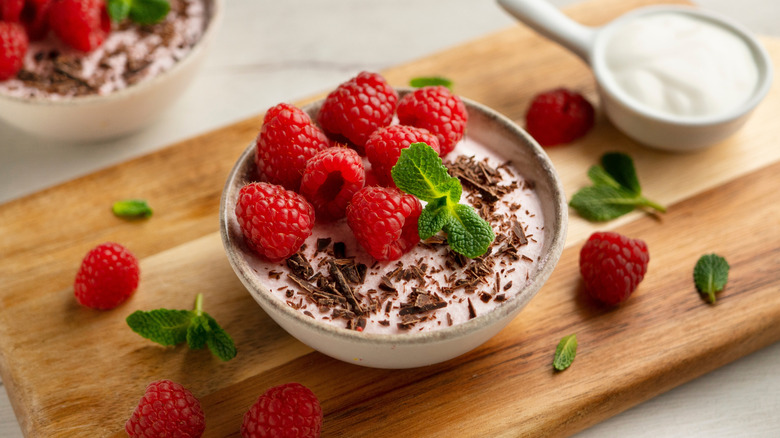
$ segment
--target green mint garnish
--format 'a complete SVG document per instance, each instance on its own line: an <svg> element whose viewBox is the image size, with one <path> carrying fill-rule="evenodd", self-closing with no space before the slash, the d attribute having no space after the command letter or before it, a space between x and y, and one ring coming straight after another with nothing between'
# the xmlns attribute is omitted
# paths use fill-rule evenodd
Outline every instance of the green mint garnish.
<svg viewBox="0 0 780 438"><path fill-rule="evenodd" d="M573 208L585 219L593 221L609 221L632 211L637 207L648 207L661 212L667 211L664 207L642 196L641 189L632 159L626 154L614 152L603 154L600 165L592 166L588 171L588 176L594 185L580 189L573 195L569 204Z"/></svg>
<svg viewBox="0 0 780 438"><path fill-rule="evenodd" d="M410 80L410 86L416 88L421 88L427 86L444 86L451 90L452 88L452 81L446 78L440 77L418 77Z"/></svg>
<svg viewBox="0 0 780 438"><path fill-rule="evenodd" d="M421 239L427 239L442 229L447 235L447 240L451 249L469 258L475 258L484 254L496 236L489 223L482 219L472 207L459 203L463 187L458 179L450 175L436 151L424 143L414 143L402 150L398 161L391 171L392 178L399 189L428 203L418 219L418 231Z"/></svg>
<svg viewBox="0 0 780 438"><path fill-rule="evenodd" d="M206 345L213 354L223 361L231 360L237 353L233 340L219 325L213 318L202 310L203 295L198 293L195 303L195 307L192 311L184 310L159 309L148 311L137 311L128 316L126 320L131 329L143 337L166 346L178 345L186 341L190 349L201 349Z"/></svg>
<svg viewBox="0 0 780 438"><path fill-rule="evenodd" d="M554 368L559 371L563 371L569 367L575 359L577 347L577 343L576 334L572 334L562 338L557 346L554 358L553 365Z"/></svg>
<svg viewBox="0 0 780 438"><path fill-rule="evenodd" d="M115 22L120 22L128 18L137 24L146 25L154 24L163 20L171 9L168 0L108 0L107 7L109 15Z"/></svg>
<svg viewBox="0 0 780 438"><path fill-rule="evenodd" d="M112 207L112 211L116 216L126 218L147 218L151 216L153 212L151 208L145 200L135 199L128 199L115 202Z"/></svg>
<svg viewBox="0 0 780 438"><path fill-rule="evenodd" d="M693 275L695 285L700 294L711 303L714 304L716 300L715 294L723 290L728 280L729 266L725 258L715 254L710 254L700 257L695 266Z"/></svg>

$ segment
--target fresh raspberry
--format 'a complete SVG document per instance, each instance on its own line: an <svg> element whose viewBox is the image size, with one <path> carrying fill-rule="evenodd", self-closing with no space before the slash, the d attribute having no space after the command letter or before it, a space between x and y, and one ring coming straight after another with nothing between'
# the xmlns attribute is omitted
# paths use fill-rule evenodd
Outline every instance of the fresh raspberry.
<svg viewBox="0 0 780 438"><path fill-rule="evenodd" d="M388 126L392 121L398 99L398 94L386 81L382 76L376 73L362 72L354 78L341 84L327 96L318 114L318 123L327 133L345 136L361 153L366 141L373 131L381 127Z"/></svg>
<svg viewBox="0 0 780 438"><path fill-rule="evenodd" d="M4 22L0 22L0 81L6 80L15 77L16 75L23 66L25 53L27 52L29 42L23 27L19 23Z"/></svg>
<svg viewBox="0 0 780 438"><path fill-rule="evenodd" d="M609 305L616 305L626 300L642 280L647 270L649 255L646 243L638 239L632 239L614 232L597 232L592 234L581 250L580 257L580 271L584 280L586 292L593 298Z"/></svg>
<svg viewBox="0 0 780 438"><path fill-rule="evenodd" d="M87 52L94 50L101 45L110 31L111 24L106 5L105 0L52 0L49 10L49 24L54 33L66 44L80 51Z"/></svg>
<svg viewBox="0 0 780 438"><path fill-rule="evenodd" d="M300 192L313 206L318 221L328 222L343 218L346 214L346 209L353 195L365 185L365 172L362 159L354 149L342 147L332 147L321 151L307 162L302 181Z"/></svg>
<svg viewBox="0 0 780 438"><path fill-rule="evenodd" d="M314 209L300 194L285 189L280 186L267 183L250 183L240 190L235 209L238 222L249 247L268 260L274 262L282 260L296 253L307 237L311 235L315 219Z"/></svg>
<svg viewBox="0 0 780 438"><path fill-rule="evenodd" d="M468 116L465 106L459 97L451 93L449 89L443 86L428 86L416 90L404 96L398 104L397 113L400 123L426 129L439 138L440 156L443 157L453 150L458 141L462 139L466 128Z"/></svg>
<svg viewBox="0 0 780 438"><path fill-rule="evenodd" d="M21 22L24 25L30 40L39 40L43 38L48 34L49 28L49 11L53 0L26 0L21 15Z"/></svg>
<svg viewBox="0 0 780 438"><path fill-rule="evenodd" d="M139 278L139 264L135 256L127 249L121 245L112 242L108 242L99 245L88 252L83 260L75 278L74 287L74 293L78 303L91 308L105 310L114 308L131 296L138 286Z"/></svg>
<svg viewBox="0 0 780 438"><path fill-rule="evenodd" d="M423 142L429 145L439 154L439 139L425 129L402 125L392 125L378 130L371 134L366 144L366 155L373 169L380 184L390 187L396 187L391 175L391 169L397 162L402 149L406 148L412 143Z"/></svg>
<svg viewBox="0 0 780 438"><path fill-rule="evenodd" d="M22 11L25 5L25 0L0 0L0 20L6 22L19 22Z"/></svg>
<svg viewBox="0 0 780 438"><path fill-rule="evenodd" d="M263 394L257 400L244 415L241 427L241 434L243 438L277 437L294 438L315 438L320 436L323 420L323 414L319 401L313 392L302 384L296 383L289 383L270 388Z"/></svg>
<svg viewBox="0 0 780 438"><path fill-rule="evenodd" d="M256 148L255 161L261 181L282 185L289 190L298 191L303 173L308 160L321 150L329 147L329 141L323 132L313 124L309 116L297 107L286 103L280 103L266 112L261 130L256 141Z"/></svg>
<svg viewBox="0 0 780 438"><path fill-rule="evenodd" d="M169 380L158 380L150 383L132 415L125 424L125 430L129 437L151 438L170 437L201 437L205 428L205 417L199 401L190 391L181 385Z"/></svg>
<svg viewBox="0 0 780 438"><path fill-rule="evenodd" d="M571 142L585 135L594 126L594 108L582 95L563 88L558 88L535 96L526 114L526 130L543 146L549 146Z"/></svg>
<svg viewBox="0 0 780 438"><path fill-rule="evenodd" d="M377 260L394 260L413 248L420 240L418 232L418 219L422 210L420 202L416 197L404 193L396 188L376 187L366 187L355 194L347 209L347 216L348 224L360 245L372 256Z"/></svg>

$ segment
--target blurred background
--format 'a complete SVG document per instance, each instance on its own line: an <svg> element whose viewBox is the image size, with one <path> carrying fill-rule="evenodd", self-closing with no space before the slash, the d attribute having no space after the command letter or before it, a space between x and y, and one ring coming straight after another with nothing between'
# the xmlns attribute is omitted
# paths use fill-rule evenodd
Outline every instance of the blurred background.
<svg viewBox="0 0 780 438"><path fill-rule="evenodd" d="M226 11L216 42L205 65L187 92L159 121L141 132L116 140L91 144L61 144L32 137L0 122L0 202L5 202L166 146L170 144L258 114L280 101L292 102L330 89L363 70L377 71L433 53L517 24L492 0L295 0L279 1L257 0L227 0ZM581 437L629 436L636 437L679 436L692 437L780 437L780 374L777 370L780 350L778 343L640 405L577 435ZM780 0L697 0L697 5L727 16L759 34L780 37ZM15 438L22 436L4 390L0 383L0 437ZM577 0L550 0L561 8Z"/></svg>

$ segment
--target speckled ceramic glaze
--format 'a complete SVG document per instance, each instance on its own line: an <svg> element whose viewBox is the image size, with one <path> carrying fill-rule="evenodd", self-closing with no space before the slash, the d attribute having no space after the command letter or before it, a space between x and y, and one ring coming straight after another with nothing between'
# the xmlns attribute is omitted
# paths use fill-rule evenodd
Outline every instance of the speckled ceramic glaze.
<svg viewBox="0 0 780 438"><path fill-rule="evenodd" d="M327 355L350 363L379 368L408 368L424 366L445 361L465 353L485 342L507 325L532 299L550 275L558 261L565 243L567 220L567 207L562 186L549 158L533 138L506 117L480 104L464 99L469 115L467 135L511 161L518 172L525 178L535 183L535 191L541 202L545 229L541 260L527 282L524 278L514 284L528 284L496 309L464 323L431 331L394 334L362 333L316 321L289 307L285 302L271 295L259 276L252 270L251 265L258 258L243 244L243 237L234 213L237 196L242 186L255 180L256 170L253 158L255 145L253 141L238 160L227 179L220 206L220 226L223 244L232 267L252 296L275 321L298 340ZM321 100L304 108L316 121L315 116L321 105ZM404 95L409 90L399 90L399 94Z"/></svg>

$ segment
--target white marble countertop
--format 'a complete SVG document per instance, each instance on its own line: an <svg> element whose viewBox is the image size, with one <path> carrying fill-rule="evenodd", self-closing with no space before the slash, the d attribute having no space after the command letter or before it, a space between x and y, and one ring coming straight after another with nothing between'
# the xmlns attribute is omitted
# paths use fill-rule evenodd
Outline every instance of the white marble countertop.
<svg viewBox="0 0 780 438"><path fill-rule="evenodd" d="M259 113L280 101L293 101L327 90L362 70L379 70L418 58L516 24L493 0L292 0L288 1L250 0L228 0L224 23L207 63L183 98L156 124L135 135L99 144L64 145L43 141L17 131L0 122L0 204L114 164ZM577 435L583 437L780 437L780 342L630 409ZM730 16L756 33L780 37L780 0L697 0L702 7ZM15 438L22 436L5 391L0 382L0 437ZM436 14L444 17L432 32L426 18ZM572 4L574 0L551 0L556 5Z"/></svg>

